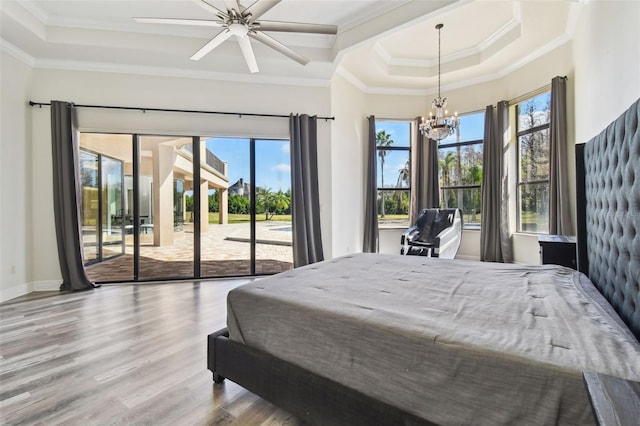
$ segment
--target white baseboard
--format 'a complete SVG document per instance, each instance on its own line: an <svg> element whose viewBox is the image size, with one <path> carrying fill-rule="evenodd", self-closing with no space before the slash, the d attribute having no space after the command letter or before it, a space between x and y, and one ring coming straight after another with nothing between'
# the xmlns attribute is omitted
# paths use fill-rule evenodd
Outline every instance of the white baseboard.
<svg viewBox="0 0 640 426"><path fill-rule="evenodd" d="M4 302L12 299L18 297L25 295L32 291L30 283L21 284L12 286L5 288L0 289L0 302Z"/></svg>
<svg viewBox="0 0 640 426"><path fill-rule="evenodd" d="M16 285L6 288L0 289L0 303L22 296L35 291L58 291L62 281L54 280L44 280L42 281L38 281Z"/></svg>
<svg viewBox="0 0 640 426"><path fill-rule="evenodd" d="M57 280L44 280L42 281L36 281L31 283L32 291L58 291L62 282Z"/></svg>

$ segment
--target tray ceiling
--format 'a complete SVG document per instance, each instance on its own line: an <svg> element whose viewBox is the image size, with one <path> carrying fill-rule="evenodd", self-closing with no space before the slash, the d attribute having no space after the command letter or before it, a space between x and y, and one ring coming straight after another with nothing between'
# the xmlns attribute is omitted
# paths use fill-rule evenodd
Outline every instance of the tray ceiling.
<svg viewBox="0 0 640 426"><path fill-rule="evenodd" d="M261 72L250 74L238 45L234 40L226 42L200 61L191 61L189 57L220 30L216 28L136 23L133 16L212 19L210 12L197 0L2 0L0 4L1 49L36 67L91 70L289 84L326 85L337 71L366 92L431 94L437 82L437 23L442 23L442 88L498 78L570 40L580 1L433 0L283 0L263 16L264 20L302 22L338 25L338 35L271 33L273 37L309 58L311 63L303 66L257 42L252 44ZM224 1L210 0L217 8L224 9ZM248 6L253 2L240 0L241 5Z"/></svg>

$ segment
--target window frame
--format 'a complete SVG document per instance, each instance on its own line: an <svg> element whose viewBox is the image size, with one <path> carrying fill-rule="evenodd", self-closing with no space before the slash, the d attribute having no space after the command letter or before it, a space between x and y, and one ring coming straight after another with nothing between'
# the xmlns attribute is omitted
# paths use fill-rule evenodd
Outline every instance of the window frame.
<svg viewBox="0 0 640 426"><path fill-rule="evenodd" d="M549 86L538 92L520 100L514 105L515 117L515 133L516 155L516 232L519 233L536 235L539 234L543 235L549 234L549 230L543 231L522 230L522 208L521 201L522 187L526 185L537 185L546 183L547 187L547 195L550 188L550 176L548 174L546 179L537 179L528 181L522 180L521 165L521 137L546 130L549 155L551 150L550 141L550 128L551 116L549 107L549 119L546 123L537 125L524 130L520 130L520 109L523 104L532 99L545 94L551 94L551 87ZM549 211L547 211L547 225L549 222Z"/></svg>
<svg viewBox="0 0 640 426"><path fill-rule="evenodd" d="M409 142L407 146L391 146L382 148L378 146L376 137L376 171L379 166L379 151L406 151L408 154L409 166L408 170L409 172L408 185L405 187L379 187L376 178L376 193L380 194L381 191L388 192L407 191L409 199L409 210L407 216L406 223L401 224L390 222L386 223L380 220L378 208L376 208L376 213L378 220L379 229L405 229L412 225L409 223L411 208L411 197L413 172L412 167L412 142L415 124L414 120L406 119L395 119L375 118L376 130L376 134L381 130L385 130L377 127L378 123L401 123L409 125Z"/></svg>
<svg viewBox="0 0 640 426"><path fill-rule="evenodd" d="M440 159L440 150L477 145L481 146L482 154L484 151L484 110L477 110L459 114L459 118L466 116L483 114L483 137L479 139L466 140L441 144L442 141L438 141L438 159ZM438 167L439 185L439 198L441 206L443 205L444 201L443 197L446 190L451 190L453 191L463 189L479 190L481 195L482 187L482 176L479 184L455 185L451 185L445 186L441 185L440 178L442 175L442 171L439 163ZM480 222L468 222L463 220L463 229L470 230L480 230L481 228ZM480 201L480 218L482 214L482 201ZM459 137L459 130L456 131L458 139ZM482 164L482 170L484 173L484 164ZM464 217L464 210L462 207L461 210ZM459 206L449 208L460 208Z"/></svg>

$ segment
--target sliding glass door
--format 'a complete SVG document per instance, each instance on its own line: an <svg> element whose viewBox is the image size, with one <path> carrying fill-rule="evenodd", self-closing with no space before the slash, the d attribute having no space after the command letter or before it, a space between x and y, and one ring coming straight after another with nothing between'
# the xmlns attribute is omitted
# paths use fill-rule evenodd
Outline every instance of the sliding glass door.
<svg viewBox="0 0 640 426"><path fill-rule="evenodd" d="M219 188L209 192L211 210L208 225L202 227L202 276L260 275L276 273L293 268L290 198L290 173L289 140L267 140L240 138L211 138L205 140L207 155L224 162L228 183L227 188Z"/></svg>
<svg viewBox="0 0 640 426"><path fill-rule="evenodd" d="M255 140L255 159L256 213L255 217L256 229L256 252L255 256L256 274L272 274L291 269L293 256L292 247L291 196L291 174L289 140Z"/></svg>
<svg viewBox="0 0 640 426"><path fill-rule="evenodd" d="M277 273L292 268L291 207L289 142L285 140L99 134L83 133L80 139L80 170L82 185L82 220L84 260L89 277L96 282L141 281L242 276Z"/></svg>
<svg viewBox="0 0 640 426"><path fill-rule="evenodd" d="M132 144L131 135L121 135L82 133L80 139L79 165L81 188L81 216L83 235L83 249L84 261L89 278L95 281L128 281L133 279L133 260L132 256L131 219L127 207L126 174L131 172Z"/></svg>
<svg viewBox="0 0 640 426"><path fill-rule="evenodd" d="M158 136L139 136L139 169L138 200L139 210L138 221L139 257L137 279L144 280L183 278L194 278L194 235L192 227L188 228L184 227L184 217L178 216L184 201L183 196L185 183L193 187L193 153L192 138L186 137Z"/></svg>
<svg viewBox="0 0 640 426"><path fill-rule="evenodd" d="M251 200L251 145L249 139L239 138L201 138L205 154L201 159L201 166L205 174L219 172L223 178L222 184L212 188L201 188L200 196L208 201L202 205L207 207L206 214L202 213L201 238L201 277L217 277L250 275L254 274L252 267Z"/></svg>

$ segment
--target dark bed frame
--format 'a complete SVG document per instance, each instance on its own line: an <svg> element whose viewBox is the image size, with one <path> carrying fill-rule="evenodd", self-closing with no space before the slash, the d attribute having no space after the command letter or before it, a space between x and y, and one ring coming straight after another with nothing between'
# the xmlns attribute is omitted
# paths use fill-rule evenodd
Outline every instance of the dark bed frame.
<svg viewBox="0 0 640 426"><path fill-rule="evenodd" d="M587 275L635 336L640 341L640 130L640 99L600 134L584 145L576 145L576 207L577 215L578 269ZM227 378L293 414L301 421L316 424L339 425L365 425L378 424L411 425L432 424L425 420L342 385L338 381L320 376L264 352L231 340L226 328L208 336L208 367L213 373L214 383L220 383ZM385 380L385 372L380 371L380 380Z"/></svg>

